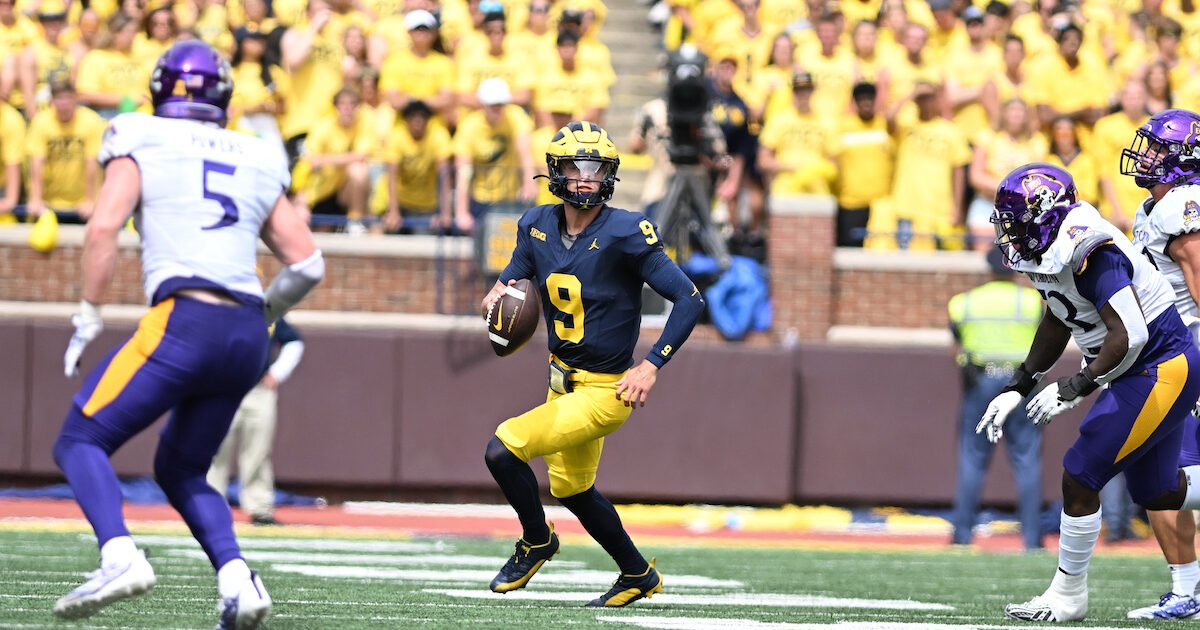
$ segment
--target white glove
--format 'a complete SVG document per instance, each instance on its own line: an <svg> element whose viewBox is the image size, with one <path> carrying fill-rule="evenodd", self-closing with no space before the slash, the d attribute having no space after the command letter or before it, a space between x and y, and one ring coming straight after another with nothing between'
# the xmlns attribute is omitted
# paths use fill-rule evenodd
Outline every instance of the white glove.
<svg viewBox="0 0 1200 630"><path fill-rule="evenodd" d="M1040 426L1048 423L1059 414L1076 406L1083 400L1084 396L1079 396L1069 400L1061 399L1059 393L1059 382L1053 382L1044 388L1031 400L1027 406L1028 415L1033 423Z"/></svg>
<svg viewBox="0 0 1200 630"><path fill-rule="evenodd" d="M76 329L70 340L68 347L64 356L64 373L66 377L72 378L78 375L78 368L81 355L88 344L96 338L103 329L103 324L98 307L84 300L80 304L80 312L71 316L71 320Z"/></svg>
<svg viewBox="0 0 1200 630"><path fill-rule="evenodd" d="M1194 417L1200 419L1200 401L1199 399L1193 407L1192 413Z"/></svg>
<svg viewBox="0 0 1200 630"><path fill-rule="evenodd" d="M975 433L980 434L986 430L986 438L993 444L997 443L1003 436L1003 426L1007 418L1024 398L1018 391L1006 391L995 397L989 404L981 420L976 427Z"/></svg>

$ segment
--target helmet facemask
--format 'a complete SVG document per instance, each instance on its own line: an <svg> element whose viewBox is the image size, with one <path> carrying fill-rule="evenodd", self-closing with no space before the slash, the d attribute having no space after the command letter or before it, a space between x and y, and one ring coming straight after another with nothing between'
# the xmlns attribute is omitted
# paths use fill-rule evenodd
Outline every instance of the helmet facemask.
<svg viewBox="0 0 1200 630"><path fill-rule="evenodd" d="M548 156L547 162L550 175L549 189L551 193L578 208L585 210L601 205L610 200L615 190L617 161L609 158L561 158Z"/></svg>
<svg viewBox="0 0 1200 630"><path fill-rule="evenodd" d="M1130 147L1121 152L1120 171L1123 175L1133 176L1138 187L1148 189L1158 184L1174 185L1194 177L1200 172L1200 116L1183 110L1171 109L1157 114L1135 132L1135 137Z"/></svg>
<svg viewBox="0 0 1200 630"><path fill-rule="evenodd" d="M601 127L587 121L574 121L558 130L547 148L546 155L550 193L581 210L589 210L604 204L612 198L617 180L616 175L620 160L615 146Z"/></svg>

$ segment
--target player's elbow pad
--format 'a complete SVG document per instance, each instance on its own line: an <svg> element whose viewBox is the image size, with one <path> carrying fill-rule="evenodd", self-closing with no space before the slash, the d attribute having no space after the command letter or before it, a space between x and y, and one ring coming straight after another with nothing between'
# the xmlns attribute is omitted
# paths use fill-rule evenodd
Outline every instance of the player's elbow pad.
<svg viewBox="0 0 1200 630"><path fill-rule="evenodd" d="M311 256L300 262L284 267L267 289L264 298L264 314L269 324L276 321L291 308L302 300L324 277L325 265L321 251L317 249Z"/></svg>

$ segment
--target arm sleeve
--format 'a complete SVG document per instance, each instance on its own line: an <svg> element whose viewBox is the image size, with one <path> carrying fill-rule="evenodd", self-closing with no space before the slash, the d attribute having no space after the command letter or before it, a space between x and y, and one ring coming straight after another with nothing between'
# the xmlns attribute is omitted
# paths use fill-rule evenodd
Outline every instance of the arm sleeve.
<svg viewBox="0 0 1200 630"><path fill-rule="evenodd" d="M1128 340L1125 355L1117 365L1103 374L1097 374L1095 380L1101 385L1107 384L1121 375L1134 363L1148 340L1148 325L1135 294L1132 282L1133 270L1132 262L1114 245L1106 244L1098 247L1089 254L1078 274L1076 285L1081 294L1099 309L1106 305L1111 306L1120 318L1126 329Z"/></svg>
<svg viewBox="0 0 1200 630"><path fill-rule="evenodd" d="M673 303L673 307L661 335L645 359L660 368L674 355L687 339L704 309L704 301L699 291L686 275L660 248L644 257L641 263L641 274L645 281L658 293Z"/></svg>
<svg viewBox="0 0 1200 630"><path fill-rule="evenodd" d="M304 342L299 340L293 340L282 345L275 360L268 369L268 372L275 378L278 383L282 383L288 380L299 363L304 353Z"/></svg>

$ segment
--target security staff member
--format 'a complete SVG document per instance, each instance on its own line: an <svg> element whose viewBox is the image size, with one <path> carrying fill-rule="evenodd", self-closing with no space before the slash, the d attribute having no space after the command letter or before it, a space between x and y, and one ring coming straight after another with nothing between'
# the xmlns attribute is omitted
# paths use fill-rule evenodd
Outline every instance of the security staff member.
<svg viewBox="0 0 1200 630"><path fill-rule="evenodd" d="M1001 392L1028 351L1041 318L1043 302L1035 289L1015 285L1011 280L1012 271L1004 266L1000 250L993 247L986 257L992 272L992 280L972 290L953 296L948 305L951 326L958 348L957 360L963 374L964 392L958 436L958 478L952 518L954 544L970 544L979 506L980 490L994 447L984 435L976 434L975 427L991 400ZM1013 412L1005 426L1008 451L1018 491L1018 509L1025 549L1042 548L1040 518L1042 498L1040 468L1041 428L1031 423L1022 403Z"/></svg>

